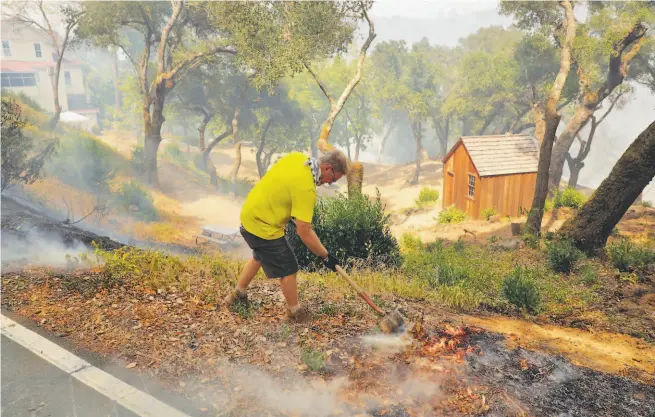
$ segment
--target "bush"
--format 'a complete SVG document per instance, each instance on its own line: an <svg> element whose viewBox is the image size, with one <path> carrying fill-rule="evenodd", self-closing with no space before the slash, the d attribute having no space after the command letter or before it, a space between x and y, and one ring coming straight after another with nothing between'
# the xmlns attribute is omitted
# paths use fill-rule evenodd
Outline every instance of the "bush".
<svg viewBox="0 0 655 417"><path fill-rule="evenodd" d="M420 237L415 236L410 233L404 233L402 236L402 243L401 245L404 250L409 251L415 251L421 249L423 245Z"/></svg>
<svg viewBox="0 0 655 417"><path fill-rule="evenodd" d="M490 218L491 217L497 214L497 211L493 208L487 208L483 210L481 214L484 219L488 221Z"/></svg>
<svg viewBox="0 0 655 417"><path fill-rule="evenodd" d="M554 202L553 199L549 199L545 201L544 210L544 212L548 212L552 211L554 206Z"/></svg>
<svg viewBox="0 0 655 417"><path fill-rule="evenodd" d="M167 155L173 160L185 166L187 165L187 161L185 157L177 143L168 143L164 150Z"/></svg>
<svg viewBox="0 0 655 417"><path fill-rule="evenodd" d="M438 218L438 223L443 224L459 223L464 221L467 217L465 213L454 206L453 206L441 211Z"/></svg>
<svg viewBox="0 0 655 417"><path fill-rule="evenodd" d="M614 241L607 246L607 251L612 264L622 272L628 272L635 269L649 264L655 262L655 251L646 247L635 246L631 241L626 238L622 238L617 241Z"/></svg>
<svg viewBox="0 0 655 417"><path fill-rule="evenodd" d="M138 210L135 215L148 221L156 221L159 217L155 208L151 194L148 190L140 186L138 182L131 180L128 182L124 182L118 192L116 197L120 206L126 210L132 210L135 206Z"/></svg>
<svg viewBox="0 0 655 417"><path fill-rule="evenodd" d="M590 286L595 285L598 281L598 269L595 265L591 264L586 264L581 268L580 273L581 280L585 285Z"/></svg>
<svg viewBox="0 0 655 417"><path fill-rule="evenodd" d="M391 233L389 227L389 215L385 215L378 191L377 200L371 200L365 195L349 198L342 195L332 198L318 198L314 209L313 228L330 253L338 259L342 266L357 260L366 262L371 266L397 266L402 262L398 243ZM301 267L309 270L322 268L322 261L308 250L297 235L291 222L287 228L287 235Z"/></svg>
<svg viewBox="0 0 655 417"><path fill-rule="evenodd" d="M111 181L115 178L117 172L122 166L124 162L115 151L88 133L69 134L61 139L58 151L46 168L55 176L68 184L93 192L109 193Z"/></svg>
<svg viewBox="0 0 655 417"><path fill-rule="evenodd" d="M301 352L301 361L307 366L309 370L313 372L317 372L323 369L325 360L325 357L322 352L315 350L310 349L306 349Z"/></svg>
<svg viewBox="0 0 655 417"><path fill-rule="evenodd" d="M501 291L503 295L511 304L520 309L524 309L532 313L538 312L541 304L540 290L532 276L532 272L528 268L522 267L516 267L505 279L502 284Z"/></svg>
<svg viewBox="0 0 655 417"><path fill-rule="evenodd" d="M583 253L576 247L570 239L565 238L561 238L548 243L547 246L548 261L549 265L554 271L561 272L570 273L573 268L575 267L576 263L584 257Z"/></svg>
<svg viewBox="0 0 655 417"><path fill-rule="evenodd" d="M651 208L653 207L653 203L649 201L645 200L642 200L641 204L642 206L647 208Z"/></svg>
<svg viewBox="0 0 655 417"><path fill-rule="evenodd" d="M24 135L23 129L27 126L28 122L22 115L21 106L12 98L2 97L1 128L0 136L2 141L1 148L1 189L3 190L13 183L20 182L28 184L32 183L38 179L46 158L53 152L56 142L52 142L39 152L34 153L34 142L32 138Z"/></svg>
<svg viewBox="0 0 655 417"><path fill-rule="evenodd" d="M145 171L145 154L143 146L139 145L134 145L132 149L131 162L133 167L137 172L144 173Z"/></svg>
<svg viewBox="0 0 655 417"><path fill-rule="evenodd" d="M554 207L568 207L578 209L582 207L586 200L586 197L580 192L576 190L572 187L567 187L562 191L558 191L554 198Z"/></svg>
<svg viewBox="0 0 655 417"><path fill-rule="evenodd" d="M425 187L421 189L418 197L415 201L417 206L420 208L435 204L439 197L439 191L435 189L432 189L428 187Z"/></svg>

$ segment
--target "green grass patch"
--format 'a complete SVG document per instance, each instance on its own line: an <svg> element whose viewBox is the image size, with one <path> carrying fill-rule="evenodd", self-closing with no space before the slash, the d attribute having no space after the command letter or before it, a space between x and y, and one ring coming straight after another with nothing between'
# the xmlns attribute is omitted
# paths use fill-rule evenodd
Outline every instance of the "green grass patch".
<svg viewBox="0 0 655 417"><path fill-rule="evenodd" d="M313 372L317 372L321 371L324 367L325 361L325 357L323 353L317 350L309 349L304 349L301 353L300 360L307 366L309 371Z"/></svg>
<svg viewBox="0 0 655 417"><path fill-rule="evenodd" d="M452 206L440 212L438 218L438 223L443 224L451 224L463 222L467 219L466 213L459 209L454 206Z"/></svg>
<svg viewBox="0 0 655 417"><path fill-rule="evenodd" d="M423 187L419 193L418 197L415 201L417 207L422 208L428 207L434 205L438 201L439 197L439 191L428 187Z"/></svg>
<svg viewBox="0 0 655 417"><path fill-rule="evenodd" d="M489 219L493 216L497 214L497 211L493 208L487 208L482 211L481 215L485 220L489 221Z"/></svg>
<svg viewBox="0 0 655 417"><path fill-rule="evenodd" d="M557 192L554 198L554 207L558 208L563 207L569 207L575 209L579 209L586 202L587 198L580 192L571 187L568 187L563 190Z"/></svg>

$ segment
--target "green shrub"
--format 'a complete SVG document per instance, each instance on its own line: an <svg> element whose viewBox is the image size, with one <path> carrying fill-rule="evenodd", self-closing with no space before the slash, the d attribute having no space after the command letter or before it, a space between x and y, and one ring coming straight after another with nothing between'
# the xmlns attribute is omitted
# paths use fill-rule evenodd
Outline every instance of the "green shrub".
<svg viewBox="0 0 655 417"><path fill-rule="evenodd" d="M646 246L640 246L634 245L628 238L619 238L618 242L615 240L607 246L607 251L612 264L622 272L628 272L651 263L655 262L655 250L651 249Z"/></svg>
<svg viewBox="0 0 655 417"><path fill-rule="evenodd" d="M540 291L535 281L532 276L532 271L524 267L516 267L505 279L502 284L501 290L502 294L511 304L520 309L524 309L530 312L534 313L539 310L541 303Z"/></svg>
<svg viewBox="0 0 655 417"><path fill-rule="evenodd" d="M591 264L586 264L581 268L580 273L581 282L588 286L595 285L598 281L598 269L595 265Z"/></svg>
<svg viewBox="0 0 655 417"><path fill-rule="evenodd" d="M653 207L653 203L649 201L645 200L642 200L641 204L642 206L647 208L651 208Z"/></svg>
<svg viewBox="0 0 655 417"><path fill-rule="evenodd" d="M145 171L145 154L143 146L139 145L134 145L132 148L131 160L132 166L137 172L144 173Z"/></svg>
<svg viewBox="0 0 655 417"><path fill-rule="evenodd" d="M116 194L116 199L119 206L126 210L131 211L135 207L137 208L136 215L141 218L148 221L156 221L159 217L155 208L152 197L149 191L141 186L138 182L131 180L128 182L124 182Z"/></svg>
<svg viewBox="0 0 655 417"><path fill-rule="evenodd" d="M576 263L584 257L583 253L578 249L570 239L564 238L560 238L548 243L547 244L547 253L549 266L555 271L560 272L570 273L573 268L575 267Z"/></svg>
<svg viewBox="0 0 655 417"><path fill-rule="evenodd" d="M371 200L365 194L350 198L341 195L331 198L318 198L314 209L313 228L325 246L339 261L342 266L354 262L366 262L370 267L389 266L398 266L402 261L398 243L389 228L389 215L385 214L378 191L377 200ZM287 235L301 267L310 270L322 268L322 260L308 250L296 233L291 221L287 229Z"/></svg>
<svg viewBox="0 0 655 417"><path fill-rule="evenodd" d="M404 250L409 251L413 251L421 249L423 245L420 237L415 236L410 233L404 233L402 236L401 245Z"/></svg>
<svg viewBox="0 0 655 417"><path fill-rule="evenodd" d="M552 211L554 207L554 203L553 199L549 199L545 201L544 208L544 212L548 212Z"/></svg>
<svg viewBox="0 0 655 417"><path fill-rule="evenodd" d="M484 219L488 221L490 218L491 217L497 214L497 211L493 208L487 208L483 210L481 214Z"/></svg>
<svg viewBox="0 0 655 417"><path fill-rule="evenodd" d="M310 371L315 372L322 370L324 366L325 358L322 352L315 350L310 349L306 349L302 351L300 359L307 366Z"/></svg>
<svg viewBox="0 0 655 417"><path fill-rule="evenodd" d="M554 198L554 207L568 207L578 209L582 207L586 200L586 197L580 192L576 190L572 187L567 187L562 191L558 191Z"/></svg>
<svg viewBox="0 0 655 417"><path fill-rule="evenodd" d="M421 208L424 207L435 204L439 197L439 191L428 187L425 187L421 189L418 197L415 201L417 206Z"/></svg>
<svg viewBox="0 0 655 417"><path fill-rule="evenodd" d="M438 218L438 223L443 224L459 223L464 221L467 217L465 213L454 206L453 206L441 211Z"/></svg>
<svg viewBox="0 0 655 417"><path fill-rule="evenodd" d="M110 184L116 175L117 171L123 167L124 161L115 151L91 135L84 133L75 134L71 133L61 139L56 153L45 167L47 171L64 182L83 189L94 192L109 192Z"/></svg>
<svg viewBox="0 0 655 417"><path fill-rule="evenodd" d="M185 166L187 165L187 160L184 154L181 150L177 143L168 143L165 147L164 151L172 160L177 162Z"/></svg>

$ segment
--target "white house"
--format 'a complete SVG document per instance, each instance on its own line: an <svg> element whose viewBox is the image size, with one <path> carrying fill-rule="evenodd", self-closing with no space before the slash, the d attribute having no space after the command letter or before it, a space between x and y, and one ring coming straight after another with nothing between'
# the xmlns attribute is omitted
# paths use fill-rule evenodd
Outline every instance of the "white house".
<svg viewBox="0 0 655 417"><path fill-rule="evenodd" d="M2 19L1 31L2 51L0 60L1 88L16 92L22 92L35 101L48 113L54 113L54 106L53 85L56 66L57 53L48 35L38 28L33 27L11 19ZM61 67L59 83L59 101L63 112L74 112L90 118L91 125L97 124L98 109L91 107L88 103L88 93L82 69L82 62L73 58L70 51L66 51Z"/></svg>

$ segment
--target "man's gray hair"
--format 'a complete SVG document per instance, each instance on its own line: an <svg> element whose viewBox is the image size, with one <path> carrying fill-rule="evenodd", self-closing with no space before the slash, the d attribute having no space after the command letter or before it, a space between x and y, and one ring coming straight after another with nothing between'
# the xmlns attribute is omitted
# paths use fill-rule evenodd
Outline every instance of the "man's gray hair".
<svg viewBox="0 0 655 417"><path fill-rule="evenodd" d="M347 158L344 153L336 149L334 149L322 154L318 158L319 165L327 163L331 165L335 171L343 174L347 174L349 169L349 163Z"/></svg>

